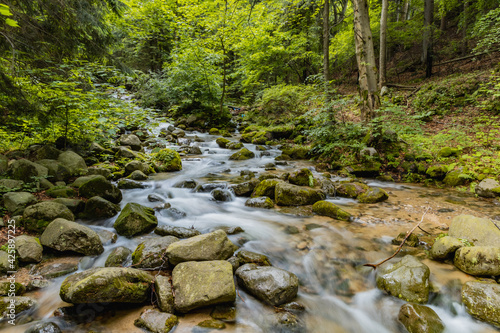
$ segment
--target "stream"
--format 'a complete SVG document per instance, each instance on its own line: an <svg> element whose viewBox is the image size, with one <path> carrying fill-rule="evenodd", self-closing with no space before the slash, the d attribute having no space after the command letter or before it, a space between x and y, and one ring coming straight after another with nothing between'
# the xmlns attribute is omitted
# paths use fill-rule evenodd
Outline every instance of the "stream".
<svg viewBox="0 0 500 333"><path fill-rule="evenodd" d="M405 233L420 221L425 210L429 208L420 227L430 234L417 230L423 247L441 232L446 232L452 217L465 214L492 218L500 214L500 208L490 201L476 198L465 193L416 185L366 180L368 185L385 189L391 195L387 201L375 204L361 204L352 199L332 197L327 198L356 217L351 223L313 215L310 206L296 207L276 207L270 210L251 208L244 205L247 198L235 197L229 202L215 202L209 193L194 192L190 189L173 187L179 182L192 179L199 183L235 183L244 181L239 172L245 170L254 171L257 177L264 172L279 174L305 167L310 168L316 178L325 176L314 169L314 164L306 161L290 161L284 165L277 165L276 170L264 171L264 164L272 163L281 152L274 148L267 150L269 156L261 156L253 143L244 146L256 154L256 158L243 161L230 161L229 156L236 151L219 148L215 141L218 136L188 131L185 143L196 135L202 140L199 144L203 154L183 156L183 171L151 175L146 189L123 190L122 209L129 201L150 207L158 206L158 202L148 202L148 195L154 194L163 198L180 213L167 215L164 210L157 212L158 224L194 228L205 234L219 227L241 227L245 232L229 236L232 242L245 249L267 255L273 265L295 273L301 282L297 299L307 309L300 316L308 332L320 333L343 332L402 332L397 320L399 309L405 302L380 292L375 285L375 270L362 264L379 262L392 254L398 248L390 242L400 233ZM497 332L493 327L475 320L466 313L464 306L460 304L460 284L475 278L461 272L452 265L429 260L422 250L405 246L399 255L414 254L430 267L433 292L428 305L439 315L446 327L446 332L461 333ZM36 319L55 321L65 332L143 332L132 324L143 309L151 306L142 305L117 308L110 312L106 309L84 308L90 319L87 323L76 325L52 314L57 308L70 305L59 299L59 287L67 275L53 280L54 285L26 294L37 299L39 303ZM264 305L238 287L236 323L228 324L224 332L270 332L269 327L276 313L274 308ZM124 246L134 250L143 239L157 236L152 233L131 239L119 235L116 243L106 242L103 255L81 259L78 271L96 267L102 267L108 255L115 247ZM210 318L210 309L199 309L180 317L180 323L174 332L192 332L197 323ZM95 221L78 220L97 231L104 230L112 231L115 218ZM33 323L11 327L3 326L2 332L24 332ZM153 132L157 135L161 129L170 125L162 122Z"/></svg>

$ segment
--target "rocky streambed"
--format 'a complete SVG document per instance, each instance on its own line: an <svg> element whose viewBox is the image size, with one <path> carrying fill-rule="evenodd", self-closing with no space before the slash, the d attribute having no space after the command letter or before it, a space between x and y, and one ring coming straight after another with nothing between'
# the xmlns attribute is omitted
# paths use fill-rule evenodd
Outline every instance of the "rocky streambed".
<svg viewBox="0 0 500 333"><path fill-rule="evenodd" d="M284 161L278 148L238 142L239 136L222 138L214 131L209 134L186 132L167 123L151 130L141 129L125 133L108 149L93 143L86 151L62 151L52 146L39 146L1 158L3 206L11 221L15 221L18 233L15 244L16 253L15 298L8 296L12 280L5 274L2 284L2 332L140 332L144 330L155 332L207 332L213 330L228 332L400 332L494 332L500 325L500 296L498 280L500 273L500 205L497 199L476 198L465 193L368 179L340 178L333 174L316 172L312 163L301 160ZM405 236L421 220L420 227L407 240L396 257L374 270L364 264L376 264L394 253ZM9 269L8 245L0 254L0 268L4 275ZM15 326L8 323L11 300L14 304ZM27 191L27 185L38 187L36 195Z"/></svg>

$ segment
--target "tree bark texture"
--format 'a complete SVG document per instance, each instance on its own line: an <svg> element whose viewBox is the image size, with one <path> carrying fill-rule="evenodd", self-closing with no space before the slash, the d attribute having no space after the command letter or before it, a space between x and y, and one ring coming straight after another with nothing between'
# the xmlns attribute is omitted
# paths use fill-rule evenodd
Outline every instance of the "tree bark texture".
<svg viewBox="0 0 500 333"><path fill-rule="evenodd" d="M330 18L329 11L330 11L329 6L329 0L325 0L323 11L323 72L325 85L325 89L328 90L328 86L330 77L329 68L329 49L330 39L329 37L330 31L329 16Z"/></svg>
<svg viewBox="0 0 500 333"><path fill-rule="evenodd" d="M432 73L433 50L432 39L433 34L432 33L433 27L432 29L433 18L434 4L434 0L425 0L424 11L424 20L423 43L423 55L422 60L426 67L426 78L431 77Z"/></svg>
<svg viewBox="0 0 500 333"><path fill-rule="evenodd" d="M387 57L387 27L388 5L388 0L382 0L382 5L380 23L380 45L379 68L379 90L385 85L386 79Z"/></svg>

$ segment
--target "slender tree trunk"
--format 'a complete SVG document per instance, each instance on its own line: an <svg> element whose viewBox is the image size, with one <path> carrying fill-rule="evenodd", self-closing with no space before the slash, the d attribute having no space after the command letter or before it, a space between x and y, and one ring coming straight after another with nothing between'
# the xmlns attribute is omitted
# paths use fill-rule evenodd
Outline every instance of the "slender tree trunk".
<svg viewBox="0 0 500 333"><path fill-rule="evenodd" d="M370 27L369 12L367 0L352 0L354 11L354 29L356 53L359 75L359 83L360 93L363 104L361 110L362 119L366 122L371 120L374 115L374 110L380 106L380 101L377 90L377 78L375 66L376 65L372 34Z"/></svg>
<svg viewBox="0 0 500 333"><path fill-rule="evenodd" d="M382 0L382 6L380 22L380 45L379 68L379 90L385 85L386 81L387 56L387 27L388 5L388 0Z"/></svg>
<svg viewBox="0 0 500 333"><path fill-rule="evenodd" d="M424 21L423 44L423 55L422 60L426 67L426 78L430 77L432 74L433 49L432 36L433 36L432 31L433 16L434 4L434 0L425 0L424 11Z"/></svg>
<svg viewBox="0 0 500 333"><path fill-rule="evenodd" d="M402 22L407 20L408 19L408 15L410 2L409 0L405 0L402 7L401 20Z"/></svg>
<svg viewBox="0 0 500 333"><path fill-rule="evenodd" d="M325 86L326 94L328 90L329 81L330 77L329 68L329 58L330 30L329 17L330 19L329 11L330 13L329 4L329 0L325 0L323 11L323 71Z"/></svg>
<svg viewBox="0 0 500 333"><path fill-rule="evenodd" d="M468 22L469 2L470 1L464 1L463 8L463 39L462 52L464 55L467 54L468 46L467 34Z"/></svg>

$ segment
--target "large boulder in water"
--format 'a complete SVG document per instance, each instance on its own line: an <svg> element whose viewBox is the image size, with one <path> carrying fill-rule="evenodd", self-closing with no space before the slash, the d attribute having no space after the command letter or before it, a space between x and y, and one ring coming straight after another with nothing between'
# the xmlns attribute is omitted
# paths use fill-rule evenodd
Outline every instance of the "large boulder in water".
<svg viewBox="0 0 500 333"><path fill-rule="evenodd" d="M193 309L210 305L230 302L234 302L236 297L236 291L234 283L232 266L229 262L222 260L215 261L193 262L195 261L181 263L175 267L172 273L172 278L175 297L175 309L180 312L185 313Z"/></svg>
<svg viewBox="0 0 500 333"><path fill-rule="evenodd" d="M331 202L322 200L315 203L312 208L314 213L323 216L327 216L335 219L340 220L348 221L352 219L352 215Z"/></svg>
<svg viewBox="0 0 500 333"><path fill-rule="evenodd" d="M30 161L25 159L21 159L15 161L10 164L7 173L12 179L21 180L27 183L35 181L35 177L44 177L48 175L48 169L41 165Z"/></svg>
<svg viewBox="0 0 500 333"><path fill-rule="evenodd" d="M270 209L274 208L274 203L269 197L263 196L261 197L256 197L248 199L245 203L245 206L257 208Z"/></svg>
<svg viewBox="0 0 500 333"><path fill-rule="evenodd" d="M138 327L142 328L149 332L156 333L168 333L172 331L179 322L178 317L170 313L161 312L155 309L145 309L141 314L139 318L134 321L134 325Z"/></svg>
<svg viewBox="0 0 500 333"><path fill-rule="evenodd" d="M236 196L247 196L247 197L251 195L255 188L259 183L260 182L256 179L252 179L252 180L238 184L234 184L230 186L229 185L229 189L233 191Z"/></svg>
<svg viewBox="0 0 500 333"><path fill-rule="evenodd" d="M67 151L62 153L58 157L58 162L62 164L69 172L70 175L73 176L85 175L88 170L87 166L83 158L79 155L71 151Z"/></svg>
<svg viewBox="0 0 500 333"><path fill-rule="evenodd" d="M296 275L287 271L278 268L267 266L258 266L254 264L245 264L236 270L236 275L238 279L238 284L242 286L254 296L268 304L276 306L286 303L294 299L297 294L299 281Z"/></svg>
<svg viewBox="0 0 500 333"><path fill-rule="evenodd" d="M371 188L365 184L357 182L352 182L354 183L344 183L340 185L336 188L336 195L342 197L352 198L356 198L360 195L368 191Z"/></svg>
<svg viewBox="0 0 500 333"><path fill-rule="evenodd" d="M166 236L164 237L160 237L148 239L140 243L135 250L132 255L132 262L133 266L137 268L156 269L164 269L164 270L168 268L168 260L165 253L170 244L178 241L178 238L171 236Z"/></svg>
<svg viewBox="0 0 500 333"><path fill-rule="evenodd" d="M443 323L439 317L434 310L429 307L423 305L407 303L402 306L400 310L398 318L400 322L404 325L408 332L417 333L439 333L443 332L445 328Z"/></svg>
<svg viewBox="0 0 500 333"><path fill-rule="evenodd" d="M252 194L251 193L251 197L260 197L265 196L270 198L273 199L275 198L275 193L276 185L280 183L284 183L284 181L279 179L267 179L262 181L261 181L255 188Z"/></svg>
<svg viewBox="0 0 500 333"><path fill-rule="evenodd" d="M159 172L167 172L178 171L182 170L182 161L179 153L174 150L166 148L161 150L154 156L154 160L159 163L156 166Z"/></svg>
<svg viewBox="0 0 500 333"><path fill-rule="evenodd" d="M289 175L288 180L291 184L302 186L308 186L313 187L314 185L314 178L312 173L309 169L305 168L301 169L293 172Z"/></svg>
<svg viewBox="0 0 500 333"><path fill-rule="evenodd" d="M119 235L130 237L137 235L151 232L157 227L158 221L153 209L141 205L136 203L128 203L123 209L113 225Z"/></svg>
<svg viewBox="0 0 500 333"><path fill-rule="evenodd" d="M395 264L388 264L387 266L379 268L376 278L377 287L385 291L393 296L401 298L409 302L421 303L425 303L428 301L429 293L429 279L430 271L428 267L413 256L407 255Z"/></svg>
<svg viewBox="0 0 500 333"><path fill-rule="evenodd" d="M277 205L284 206L290 206L311 205L321 200L325 200L325 194L320 190L303 187L282 182L277 184L275 188L275 200Z"/></svg>
<svg viewBox="0 0 500 333"><path fill-rule="evenodd" d="M478 281L470 281L465 283L462 289L462 300L468 312L474 317L480 320L487 322L500 328L500 284Z"/></svg>
<svg viewBox="0 0 500 333"><path fill-rule="evenodd" d="M102 243L97 233L91 229L83 225L60 218L58 218L49 224L41 236L40 241L42 245L59 251L71 251L87 255L96 255L100 254L104 251Z"/></svg>
<svg viewBox="0 0 500 333"><path fill-rule="evenodd" d="M202 261L225 260L232 256L237 248L227 237L226 233L222 230L218 230L213 232L196 236L173 243L169 246L166 252L170 262L174 265L188 261Z"/></svg>
<svg viewBox="0 0 500 333"><path fill-rule="evenodd" d="M454 265L465 273L476 276L496 276L500 275L500 247L492 246L475 246L471 247L461 247L455 252Z"/></svg>
<svg viewBox="0 0 500 333"><path fill-rule="evenodd" d="M150 299L150 288L153 278L147 273L137 269L129 268L108 267L106 268L95 268L71 275L64 280L60 289L60 296L63 301L74 304L87 303L142 303Z"/></svg>
<svg viewBox="0 0 500 333"><path fill-rule="evenodd" d="M74 216L72 212L63 204L51 201L45 201L27 207L23 213L23 222L24 226L28 231L35 232L43 232L48 224L57 218L61 218L72 221L74 220Z"/></svg>
<svg viewBox="0 0 500 333"><path fill-rule="evenodd" d="M101 197L116 204L118 204L122 199L122 195L121 191L103 176L96 176L87 181L80 186L79 191L80 196L87 198L91 198L95 196Z"/></svg>
<svg viewBox="0 0 500 333"><path fill-rule="evenodd" d="M488 219L480 218L469 215L460 215L453 218L449 230L449 236L459 239L464 239L477 246L495 246L500 247L500 231L492 221Z"/></svg>

